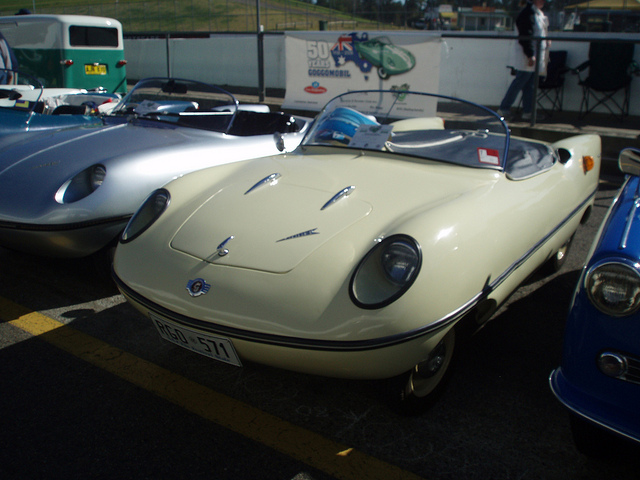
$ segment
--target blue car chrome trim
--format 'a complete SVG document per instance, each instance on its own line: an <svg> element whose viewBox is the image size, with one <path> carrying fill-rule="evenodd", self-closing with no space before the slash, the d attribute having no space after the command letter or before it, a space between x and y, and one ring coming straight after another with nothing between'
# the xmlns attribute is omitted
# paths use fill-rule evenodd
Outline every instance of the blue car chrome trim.
<svg viewBox="0 0 640 480"><path fill-rule="evenodd" d="M634 442L640 442L639 438L611 425L607 424L593 416L582 411L575 405L563 396L562 392L566 392L567 386L574 388L566 379L562 373L560 368L552 371L549 377L549 385L552 392L558 401L573 414L591 423L596 425L605 430L616 434ZM594 398L583 393L585 400L592 401Z"/></svg>
<svg viewBox="0 0 640 480"><path fill-rule="evenodd" d="M348 186L343 189L334 195L329 201L325 203L321 210L325 210L328 207L334 204L343 198L344 198L350 195L354 191L356 187L354 186Z"/></svg>
<svg viewBox="0 0 640 480"><path fill-rule="evenodd" d="M281 175L280 173L272 173L255 184L243 194L246 195L259 188L268 184L268 185L272 186L276 184Z"/></svg>
<svg viewBox="0 0 640 480"><path fill-rule="evenodd" d="M620 243L619 247L621 250L626 248L631 227L637 211L640 207L640 198L635 198L633 203L628 214L624 232L622 237Z"/></svg>

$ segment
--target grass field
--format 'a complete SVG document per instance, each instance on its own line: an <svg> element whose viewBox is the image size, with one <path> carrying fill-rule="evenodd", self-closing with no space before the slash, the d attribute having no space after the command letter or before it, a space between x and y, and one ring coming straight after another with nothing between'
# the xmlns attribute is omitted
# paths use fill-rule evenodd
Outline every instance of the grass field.
<svg viewBox="0 0 640 480"><path fill-rule="evenodd" d="M257 28L256 0L120 0L102 1L80 0L3 0L0 4L0 16L13 15L22 8L26 8L37 14L77 14L112 17L122 22L125 35L140 32L195 32L199 31L216 32L255 32ZM394 29L392 25L374 22L333 10L294 0L260 0L260 22L265 31L306 30L319 30L321 20L328 29L334 30L355 29L363 30Z"/></svg>

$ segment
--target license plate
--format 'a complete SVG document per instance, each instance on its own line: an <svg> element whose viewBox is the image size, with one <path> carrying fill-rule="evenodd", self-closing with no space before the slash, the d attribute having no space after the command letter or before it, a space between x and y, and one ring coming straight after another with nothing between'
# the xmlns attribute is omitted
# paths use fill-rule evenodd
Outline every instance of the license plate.
<svg viewBox="0 0 640 480"><path fill-rule="evenodd" d="M85 74L88 75L107 75L107 65L103 64L85 64Z"/></svg>
<svg viewBox="0 0 640 480"><path fill-rule="evenodd" d="M225 363L237 366L242 366L241 362L231 341L227 338L215 336L197 331L174 323L166 320L150 312L149 313L150 318L162 338L177 345L192 351Z"/></svg>

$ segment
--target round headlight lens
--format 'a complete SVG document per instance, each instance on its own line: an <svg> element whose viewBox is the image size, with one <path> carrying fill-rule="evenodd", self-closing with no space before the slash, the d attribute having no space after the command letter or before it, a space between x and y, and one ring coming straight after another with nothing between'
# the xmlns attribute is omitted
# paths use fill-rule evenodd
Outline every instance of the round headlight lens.
<svg viewBox="0 0 640 480"><path fill-rule="evenodd" d="M350 294L353 302L361 308L371 309L384 307L395 301L407 291L416 279L421 265L421 251L417 242L411 237L404 235L394 235L384 240L369 251L360 263L352 277L350 285Z"/></svg>
<svg viewBox="0 0 640 480"><path fill-rule="evenodd" d="M381 257L381 261L384 273L389 281L398 286L403 286L412 279L415 271L419 264L419 252L414 245L407 241L400 240L392 243L383 250Z"/></svg>
<svg viewBox="0 0 640 480"><path fill-rule="evenodd" d="M165 189L158 189L151 194L145 201L139 209L130 220L121 237L121 242L126 243L135 239L151 226L162 214L166 209L170 202L170 193Z"/></svg>
<svg viewBox="0 0 640 480"><path fill-rule="evenodd" d="M86 197L92 193L102 185L107 174L106 169L103 165L96 164L80 172L63 184L56 193L55 200L61 204L69 204L80 200Z"/></svg>
<svg viewBox="0 0 640 480"><path fill-rule="evenodd" d="M100 165L95 165L91 170L90 175L90 179L89 177L91 188L94 190L101 186L106 176L106 170L104 166Z"/></svg>
<svg viewBox="0 0 640 480"><path fill-rule="evenodd" d="M640 274L637 269L623 263L605 263L596 266L588 272L585 283L589 298L594 306L607 315L618 316L625 316L636 312L640 307Z"/></svg>

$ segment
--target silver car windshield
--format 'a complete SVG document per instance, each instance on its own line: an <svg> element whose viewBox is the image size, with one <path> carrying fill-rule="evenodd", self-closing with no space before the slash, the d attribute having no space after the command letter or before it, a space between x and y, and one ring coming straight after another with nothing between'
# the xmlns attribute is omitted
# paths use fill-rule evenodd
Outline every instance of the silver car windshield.
<svg viewBox="0 0 640 480"><path fill-rule="evenodd" d="M381 151L470 167L505 171L521 157L526 157L530 162L550 165L555 162L555 154L547 145L532 141L511 140L505 122L494 112L483 106L451 97L407 91L376 91L350 92L336 97L324 107L302 143L306 146L333 146L363 150ZM511 159L507 160L507 152L511 152ZM532 166L536 170L540 168L540 164Z"/></svg>
<svg viewBox="0 0 640 480"><path fill-rule="evenodd" d="M112 115L132 115L156 121L174 123L185 126L213 131L226 132L232 124L238 109L238 102L233 95L218 87L190 80L162 78L149 78L140 81L135 86L112 111Z"/></svg>

